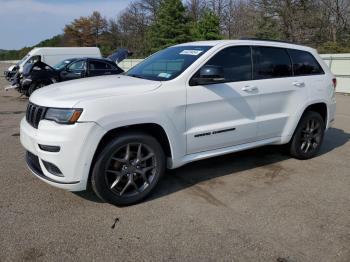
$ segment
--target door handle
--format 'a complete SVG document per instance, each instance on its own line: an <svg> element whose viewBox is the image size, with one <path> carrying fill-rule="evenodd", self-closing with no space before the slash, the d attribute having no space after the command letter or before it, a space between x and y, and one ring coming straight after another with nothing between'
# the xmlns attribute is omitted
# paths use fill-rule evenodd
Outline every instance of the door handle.
<svg viewBox="0 0 350 262"><path fill-rule="evenodd" d="M243 91L247 92L251 92L258 91L258 88L255 86L248 85L248 86L243 87L242 90Z"/></svg>
<svg viewBox="0 0 350 262"><path fill-rule="evenodd" d="M304 87L305 85L305 83L303 82L302 82L297 81L293 82L293 85L297 87Z"/></svg>

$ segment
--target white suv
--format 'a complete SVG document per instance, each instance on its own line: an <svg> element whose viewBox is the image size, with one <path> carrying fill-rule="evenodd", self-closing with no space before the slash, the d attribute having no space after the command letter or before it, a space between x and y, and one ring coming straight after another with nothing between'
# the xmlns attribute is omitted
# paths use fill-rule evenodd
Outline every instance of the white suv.
<svg viewBox="0 0 350 262"><path fill-rule="evenodd" d="M26 115L21 122L21 142L27 151L26 160L31 171L42 180L54 186L72 191L81 191L91 186L95 193L105 201L118 205L128 205L140 201L152 191L167 168L173 169L193 161L270 144L288 144L291 155L299 159L307 159L316 155L321 145L325 131L334 120L336 79L314 49L307 47L280 42L256 40L224 40L187 43L170 47L156 53L122 75L96 77L55 84L36 91L30 98Z"/></svg>

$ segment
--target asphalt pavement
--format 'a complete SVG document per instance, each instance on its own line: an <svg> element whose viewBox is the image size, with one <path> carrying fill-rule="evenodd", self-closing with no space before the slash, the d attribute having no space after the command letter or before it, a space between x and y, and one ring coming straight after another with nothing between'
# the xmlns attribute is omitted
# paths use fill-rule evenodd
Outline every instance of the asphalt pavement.
<svg viewBox="0 0 350 262"><path fill-rule="evenodd" d="M14 91L5 92L6 80L0 76L0 261L233 261L274 261L283 262L306 261L350 261L350 96L337 95L337 112L335 124L327 133L319 156L311 160L302 161L291 158L277 146L270 146L192 163L176 170L168 171L153 195L140 204L129 207L119 208L102 202L90 192L72 193L51 187L33 176L25 166L24 151L19 142L19 123L24 114L28 100ZM0 73L5 68L0 63Z"/></svg>

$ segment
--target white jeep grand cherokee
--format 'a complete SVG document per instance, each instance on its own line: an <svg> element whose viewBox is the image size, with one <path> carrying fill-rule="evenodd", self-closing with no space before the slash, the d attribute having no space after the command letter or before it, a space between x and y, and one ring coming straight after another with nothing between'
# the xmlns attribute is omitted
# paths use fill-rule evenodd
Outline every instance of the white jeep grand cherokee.
<svg viewBox="0 0 350 262"><path fill-rule="evenodd" d="M26 160L31 171L42 180L54 186L73 191L85 190L90 184L95 193L105 201L118 205L128 205L140 201L154 189L167 167L173 169L193 161L270 144L288 144L291 155L299 159L307 159L316 155L322 143L324 133L335 118L335 89L336 79L314 49L302 46L279 42L256 40L225 40L187 43L167 48L154 54L123 75L95 77L55 84L38 90L31 96L26 115L21 122L21 143L27 151Z"/></svg>

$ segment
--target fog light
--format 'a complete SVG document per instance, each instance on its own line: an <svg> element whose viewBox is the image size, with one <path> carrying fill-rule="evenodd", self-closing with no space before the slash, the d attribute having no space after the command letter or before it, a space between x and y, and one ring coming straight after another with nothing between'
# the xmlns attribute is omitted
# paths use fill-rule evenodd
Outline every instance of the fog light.
<svg viewBox="0 0 350 262"><path fill-rule="evenodd" d="M60 147L58 146L43 145L39 144L39 148L44 151L53 152L58 152L60 151Z"/></svg>
<svg viewBox="0 0 350 262"><path fill-rule="evenodd" d="M63 175L59 168L55 165L51 163L47 162L43 160L42 161L42 162L49 173L50 173L56 176L63 177Z"/></svg>

